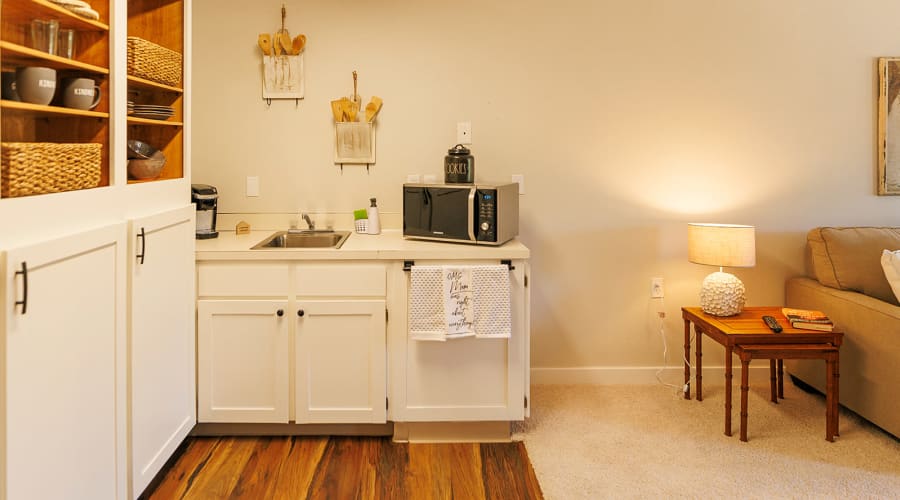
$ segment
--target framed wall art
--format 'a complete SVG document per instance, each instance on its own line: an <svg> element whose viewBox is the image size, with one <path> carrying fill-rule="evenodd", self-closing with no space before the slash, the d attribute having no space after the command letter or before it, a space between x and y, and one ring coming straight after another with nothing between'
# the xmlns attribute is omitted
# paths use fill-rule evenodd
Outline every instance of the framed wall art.
<svg viewBox="0 0 900 500"><path fill-rule="evenodd" d="M878 182L877 191L878 195L900 195L900 58L878 58L879 87L878 98Z"/></svg>

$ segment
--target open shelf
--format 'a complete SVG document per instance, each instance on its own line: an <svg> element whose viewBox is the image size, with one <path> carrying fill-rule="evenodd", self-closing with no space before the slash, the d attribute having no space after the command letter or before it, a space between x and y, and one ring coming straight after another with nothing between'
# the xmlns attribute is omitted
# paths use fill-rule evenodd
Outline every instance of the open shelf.
<svg viewBox="0 0 900 500"><path fill-rule="evenodd" d="M107 68L85 63L72 59L56 56L20 45L5 41L0 41L0 49L4 65L9 63L21 65L33 65L36 63L46 67L63 70L77 70L104 75L109 75L109 69Z"/></svg>
<svg viewBox="0 0 900 500"><path fill-rule="evenodd" d="M181 94L185 91L181 88L167 85L155 82L134 76L128 75L127 79L129 88L141 89L155 91L163 91Z"/></svg>
<svg viewBox="0 0 900 500"><path fill-rule="evenodd" d="M158 120L135 117L129 116L127 120L129 125L139 125L160 126L183 127L183 122L178 121Z"/></svg>
<svg viewBox="0 0 900 500"><path fill-rule="evenodd" d="M68 28L85 31L109 31L109 26L105 23L81 17L64 8L45 0L30 0L17 2L4 2L3 9L4 22L8 21L13 23L25 25L31 22L35 17L43 17L57 19L61 28Z"/></svg>
<svg viewBox="0 0 900 500"><path fill-rule="evenodd" d="M109 113L84 110L55 106L33 104L15 101L3 100L0 103L0 107L5 110L13 110L41 116L63 116L84 117L105 119L109 118Z"/></svg>

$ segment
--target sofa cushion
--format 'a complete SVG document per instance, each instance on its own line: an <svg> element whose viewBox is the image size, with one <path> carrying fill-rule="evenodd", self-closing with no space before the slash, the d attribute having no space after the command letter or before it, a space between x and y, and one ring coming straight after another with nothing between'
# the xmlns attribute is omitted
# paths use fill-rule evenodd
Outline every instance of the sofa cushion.
<svg viewBox="0 0 900 500"><path fill-rule="evenodd" d="M892 251L884 250L882 256L881 263L884 270L885 276L891 287L896 298L900 301L900 250Z"/></svg>
<svg viewBox="0 0 900 500"><path fill-rule="evenodd" d="M816 279L824 285L844 290L852 290L896 305L900 304L885 276L881 261L883 249L900 249L900 228L882 227L821 227L810 231L807 238Z"/></svg>

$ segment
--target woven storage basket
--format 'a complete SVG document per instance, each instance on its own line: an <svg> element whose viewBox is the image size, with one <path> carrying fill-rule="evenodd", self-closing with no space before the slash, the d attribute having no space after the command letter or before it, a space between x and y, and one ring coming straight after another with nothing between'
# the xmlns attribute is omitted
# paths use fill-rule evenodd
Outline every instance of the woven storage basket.
<svg viewBox="0 0 900 500"><path fill-rule="evenodd" d="M138 37L127 37L127 72L131 75L171 86L178 86L181 80L182 68L182 55L176 52Z"/></svg>
<svg viewBox="0 0 900 500"><path fill-rule="evenodd" d="M2 167L2 191L0 195L5 198L92 188L99 186L101 175L101 144L93 143L32 143L4 142L0 145L0 163Z"/></svg>

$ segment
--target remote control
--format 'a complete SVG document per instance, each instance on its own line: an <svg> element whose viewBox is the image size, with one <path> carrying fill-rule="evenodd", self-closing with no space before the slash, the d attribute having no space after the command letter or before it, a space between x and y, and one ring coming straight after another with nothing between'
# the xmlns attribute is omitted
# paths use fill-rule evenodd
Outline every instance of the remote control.
<svg viewBox="0 0 900 500"><path fill-rule="evenodd" d="M780 333L784 330L781 326L773 316L766 315L762 317L763 320L770 329L775 333Z"/></svg>

